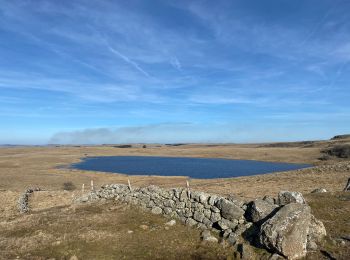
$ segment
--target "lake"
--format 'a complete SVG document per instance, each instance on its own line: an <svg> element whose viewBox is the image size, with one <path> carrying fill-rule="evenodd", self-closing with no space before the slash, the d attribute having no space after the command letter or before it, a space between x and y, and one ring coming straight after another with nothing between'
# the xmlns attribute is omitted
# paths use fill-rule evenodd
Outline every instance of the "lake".
<svg viewBox="0 0 350 260"><path fill-rule="evenodd" d="M125 174L130 175L148 175L171 176L187 176L191 178L200 178L204 179L219 178L224 178L255 175L276 172L293 170L310 167L313 165L303 164L280 163L245 160L222 159L212 158L156 157L146 156L102 156L100 157L92 157L84 158L81 162L73 164L70 168L82 170L96 171Z"/></svg>

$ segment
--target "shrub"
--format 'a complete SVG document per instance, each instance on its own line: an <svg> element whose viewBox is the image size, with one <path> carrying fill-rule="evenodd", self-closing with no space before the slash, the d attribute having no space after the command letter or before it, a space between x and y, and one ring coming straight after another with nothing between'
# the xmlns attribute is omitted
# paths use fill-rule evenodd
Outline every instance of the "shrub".
<svg viewBox="0 0 350 260"><path fill-rule="evenodd" d="M71 182L67 182L63 183L63 189L67 191L71 191L76 189L76 186Z"/></svg>
<svg viewBox="0 0 350 260"><path fill-rule="evenodd" d="M341 158L350 158L350 145L339 145L332 147L322 152L324 152L328 154L328 155L335 156Z"/></svg>

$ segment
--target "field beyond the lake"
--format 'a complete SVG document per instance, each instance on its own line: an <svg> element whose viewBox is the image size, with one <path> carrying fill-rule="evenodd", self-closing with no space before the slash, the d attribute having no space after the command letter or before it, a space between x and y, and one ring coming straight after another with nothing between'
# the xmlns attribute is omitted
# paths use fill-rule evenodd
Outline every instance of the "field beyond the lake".
<svg viewBox="0 0 350 260"><path fill-rule="evenodd" d="M281 190L299 191L304 194L316 217L323 221L332 240L327 240L321 248L338 259L345 259L349 252L349 246L342 247L332 242L336 238L350 234L348 219L350 212L349 194L342 191L350 175L350 160L338 149L350 146L350 138L346 137L324 141L317 141L253 144L173 144L169 145L149 144L84 146L17 146L0 148L0 230L5 230L0 235L0 259L46 259L50 257L58 259L70 259L73 255L80 259L113 259L113 257L129 259L138 258L176 258L185 254L184 259L228 259L229 249L211 245L204 245L200 240L199 232L177 223L177 228L164 230L164 218L148 214L129 207L111 204L80 207L72 204L72 200L81 195L82 184L88 190L92 180L96 189L105 184L116 183L127 184L129 179L132 186L186 187L187 177L155 176L130 176L72 169L68 166L80 162L83 158L101 156L155 156L178 157L215 158L306 164L310 164L314 167L299 170L233 178L211 179L190 179L190 189L223 195L233 194L247 200L263 197L267 195L274 196ZM43 191L34 194L30 204L31 212L25 215L18 213L17 200L27 187L40 187ZM329 192L325 194L309 194L317 188L324 188ZM309 259L322 259L323 255L319 251ZM134 237L131 239L127 231L132 229ZM149 227L143 231L142 225Z"/></svg>

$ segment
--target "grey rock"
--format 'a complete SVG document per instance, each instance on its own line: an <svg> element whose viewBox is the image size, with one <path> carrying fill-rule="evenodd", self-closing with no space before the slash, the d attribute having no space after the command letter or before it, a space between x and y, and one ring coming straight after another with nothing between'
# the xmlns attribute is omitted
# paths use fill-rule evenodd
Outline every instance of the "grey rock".
<svg viewBox="0 0 350 260"><path fill-rule="evenodd" d="M205 217L209 219L211 215L211 211L208 209L204 209L204 211L203 212Z"/></svg>
<svg viewBox="0 0 350 260"><path fill-rule="evenodd" d="M246 216L248 220L254 222L254 223L262 220L271 214L278 206L274 204L272 204L266 201L261 199L258 199L250 203L246 212Z"/></svg>
<svg viewBox="0 0 350 260"><path fill-rule="evenodd" d="M234 231L231 229L226 229L223 233L222 235L224 239L225 237L225 239Z"/></svg>
<svg viewBox="0 0 350 260"><path fill-rule="evenodd" d="M198 222L195 220L191 218L187 218L185 222L187 224L185 225L191 226L195 226Z"/></svg>
<svg viewBox="0 0 350 260"><path fill-rule="evenodd" d="M211 228L213 224L214 223L207 218L205 216L202 221L202 223L206 225L207 228Z"/></svg>
<svg viewBox="0 0 350 260"><path fill-rule="evenodd" d="M222 219L217 222L219 227L223 230L232 229L234 229L237 225L237 224L232 222L228 220L223 218L224 219Z"/></svg>
<svg viewBox="0 0 350 260"><path fill-rule="evenodd" d="M220 220L221 218L221 214L219 213L212 212L211 217L210 215L210 220L214 223Z"/></svg>
<svg viewBox="0 0 350 260"><path fill-rule="evenodd" d="M165 223L166 226L172 226L176 225L176 220L173 219L171 220L170 221Z"/></svg>
<svg viewBox="0 0 350 260"><path fill-rule="evenodd" d="M234 233L237 235L235 236L240 236L245 232L247 228L246 225L240 224L238 226L237 224L235 231L234 229Z"/></svg>
<svg viewBox="0 0 350 260"><path fill-rule="evenodd" d="M193 213L191 209L189 208L184 208L183 215L186 217L192 217L193 215Z"/></svg>
<svg viewBox="0 0 350 260"><path fill-rule="evenodd" d="M208 202L209 195L203 192L201 192L199 196L199 202L203 204L207 204Z"/></svg>
<svg viewBox="0 0 350 260"><path fill-rule="evenodd" d="M278 195L278 204L281 205L285 205L291 203L297 203L304 204L306 203L304 198L302 194L299 192L281 191Z"/></svg>
<svg viewBox="0 0 350 260"><path fill-rule="evenodd" d="M165 215L166 213L167 215L172 213L172 211L173 213L172 208L168 207L165 207L163 210Z"/></svg>
<svg viewBox="0 0 350 260"><path fill-rule="evenodd" d="M307 236L308 243L308 247L312 248L313 246L314 248L314 243L317 243L321 241L326 235L326 230L322 222L314 217L312 214L311 216L309 228L308 237ZM311 245L312 243L312 247Z"/></svg>
<svg viewBox="0 0 350 260"><path fill-rule="evenodd" d="M210 210L211 208L211 212L212 211L216 213L219 213L220 212L220 208L219 210L216 206L211 206Z"/></svg>
<svg viewBox="0 0 350 260"><path fill-rule="evenodd" d="M186 190L182 190L179 198L181 202L182 201L183 203L183 201L187 201L189 199L188 196L188 192Z"/></svg>
<svg viewBox="0 0 350 260"><path fill-rule="evenodd" d="M172 200L165 200L164 203L165 208L166 207L170 207L171 208L175 206L175 202Z"/></svg>
<svg viewBox="0 0 350 260"><path fill-rule="evenodd" d="M324 188L318 188L314 190L310 193L325 193L328 191Z"/></svg>
<svg viewBox="0 0 350 260"><path fill-rule="evenodd" d="M175 204L176 208L181 208L179 209L185 208L185 202L178 202Z"/></svg>
<svg viewBox="0 0 350 260"><path fill-rule="evenodd" d="M208 200L208 204L212 206L214 206L218 200L218 196L214 195L211 195Z"/></svg>
<svg viewBox="0 0 350 260"><path fill-rule="evenodd" d="M269 259L270 260L281 260L285 258L280 255L275 253L274 255L273 253Z"/></svg>
<svg viewBox="0 0 350 260"><path fill-rule="evenodd" d="M274 216L262 224L260 231L260 243L270 250L284 256L289 259L295 259L303 257L306 255L307 241L307 235L308 235L311 218L311 212L310 207L304 204L296 203L290 203L281 208Z"/></svg>
<svg viewBox="0 0 350 260"><path fill-rule="evenodd" d="M191 194L191 199L192 199L197 202L200 202L200 196L202 193L203 192L195 191L191 191L191 192L190 196Z"/></svg>
<svg viewBox="0 0 350 260"><path fill-rule="evenodd" d="M199 222L202 222L204 218L205 217L203 213L198 211L195 211L193 216L193 220L194 219Z"/></svg>
<svg viewBox="0 0 350 260"><path fill-rule="evenodd" d="M218 239L214 236L212 236L209 230L204 230L201 234L203 241L209 242L218 243Z"/></svg>
<svg viewBox="0 0 350 260"><path fill-rule="evenodd" d="M244 205L244 201L236 196L231 194L231 195L228 196L227 199L228 200L232 202L236 205L240 207L242 207Z"/></svg>
<svg viewBox="0 0 350 260"><path fill-rule="evenodd" d="M227 219L229 220L240 219L244 214L245 213L243 209L242 209L238 206L232 202L227 200L223 198L221 198L217 203L217 205L216 205L221 211L222 216Z"/></svg>
<svg viewBox="0 0 350 260"><path fill-rule="evenodd" d="M272 197L268 196L264 196L263 200L271 204L275 204L275 199Z"/></svg>
<svg viewBox="0 0 350 260"><path fill-rule="evenodd" d="M152 208L151 213L159 215L160 214L162 214L163 210L159 207L156 206Z"/></svg>
<svg viewBox="0 0 350 260"><path fill-rule="evenodd" d="M237 238L235 234L234 233L230 233L227 238L228 243L233 246L234 245L237 243Z"/></svg>
<svg viewBox="0 0 350 260"><path fill-rule="evenodd" d="M316 251L318 247L316 243L317 242L311 241L307 243L307 250L310 251Z"/></svg>
<svg viewBox="0 0 350 260"><path fill-rule="evenodd" d="M203 230L207 230L207 229L206 225L202 223L198 223L197 226L197 228Z"/></svg>

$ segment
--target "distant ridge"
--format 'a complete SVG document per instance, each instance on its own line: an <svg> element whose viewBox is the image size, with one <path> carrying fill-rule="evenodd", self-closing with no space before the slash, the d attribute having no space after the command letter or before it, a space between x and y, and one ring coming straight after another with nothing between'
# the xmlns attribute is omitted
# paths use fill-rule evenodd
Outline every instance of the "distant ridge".
<svg viewBox="0 0 350 260"><path fill-rule="evenodd" d="M341 135L337 135L332 138L331 139L331 140L346 139L350 138L350 134L345 134Z"/></svg>

